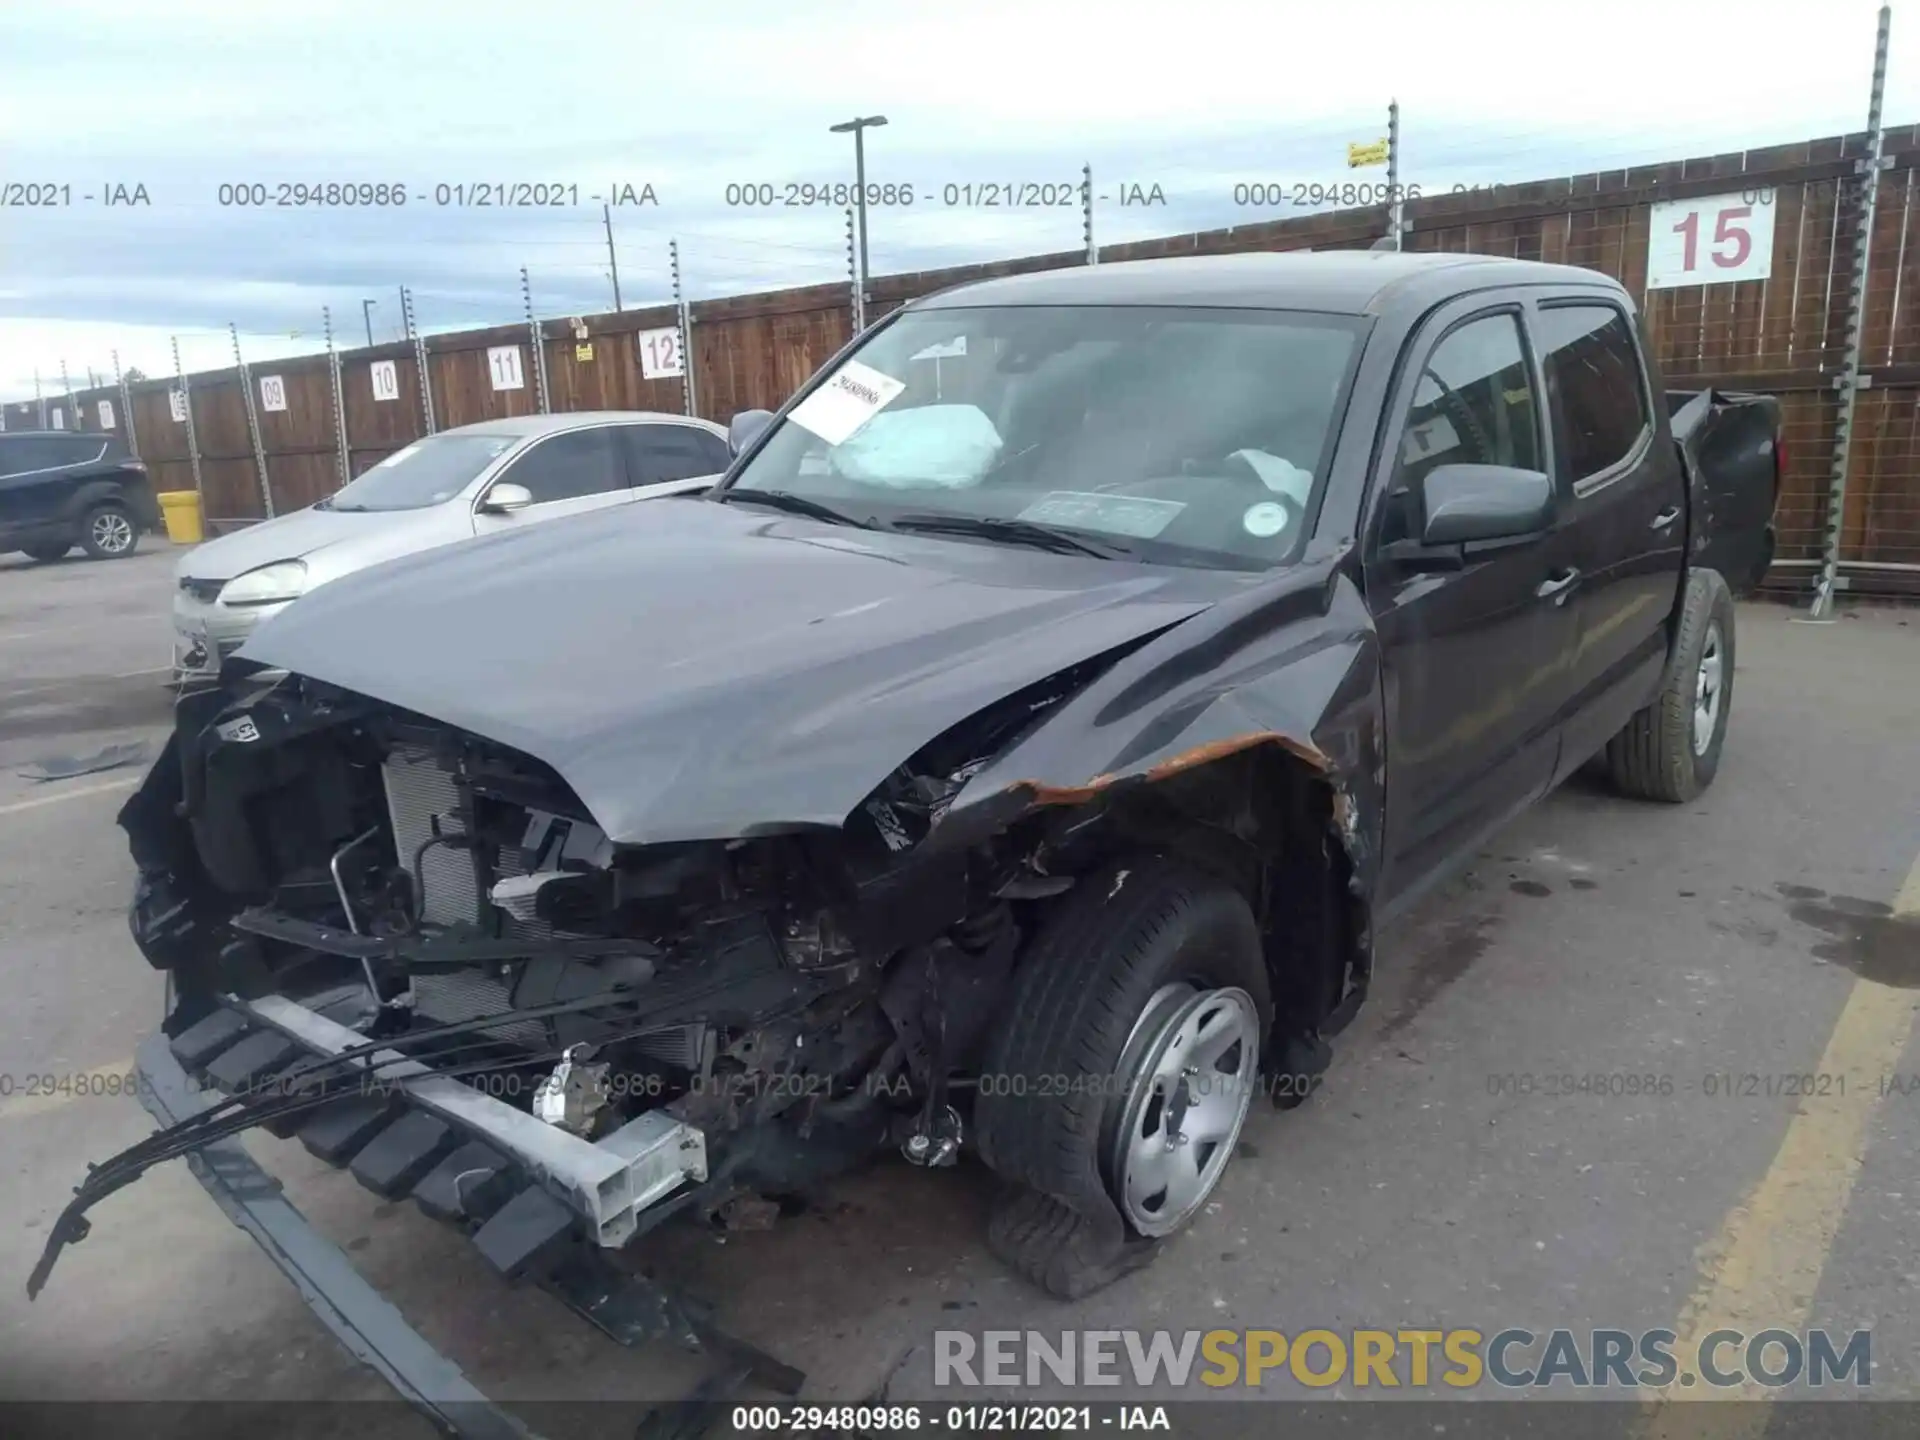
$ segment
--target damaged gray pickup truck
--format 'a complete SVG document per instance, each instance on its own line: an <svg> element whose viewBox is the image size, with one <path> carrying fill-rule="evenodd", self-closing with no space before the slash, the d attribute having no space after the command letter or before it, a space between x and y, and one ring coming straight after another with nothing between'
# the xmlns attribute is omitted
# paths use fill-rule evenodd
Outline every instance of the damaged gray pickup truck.
<svg viewBox="0 0 1920 1440"><path fill-rule="evenodd" d="M693 1334L772 1385L798 1380L608 1260L642 1232L793 1194L890 1149L926 1166L973 1154L1003 1182L989 1244L1018 1273L1057 1296L1081 1296L1143 1262L1203 1210L1256 1096L1287 1107L1309 1096L1367 991L1376 929L1527 805L1591 760L1627 795L1680 803L1712 781L1732 707L1736 591L1765 572L1782 455L1774 400L1661 391L1629 295L1599 274L1472 255L1355 253L1156 261L992 279L906 305L839 355L778 414L738 417L734 466L716 490L449 547L334 583L262 627L210 690L179 701L175 736L121 816L139 871L131 931L174 1000L139 1061L164 1129L87 1175L31 1282L36 1292L91 1204L181 1154L351 1344L444 1421L463 1394L278 1196L249 1199L235 1133L260 1124L466 1231L492 1266L552 1288L613 1335Z"/></svg>

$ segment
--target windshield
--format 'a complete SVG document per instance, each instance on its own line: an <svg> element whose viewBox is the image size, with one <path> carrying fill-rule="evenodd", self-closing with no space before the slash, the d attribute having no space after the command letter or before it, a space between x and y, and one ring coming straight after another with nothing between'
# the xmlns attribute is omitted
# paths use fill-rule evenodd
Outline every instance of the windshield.
<svg viewBox="0 0 1920 1440"><path fill-rule="evenodd" d="M1259 568L1290 562L1304 540L1304 517L1329 453L1332 426L1365 322L1350 317L1288 312L1152 307L989 307L905 313L884 327L788 415L722 496L733 503L752 503L753 491L797 496L858 522L1020 543L1045 530L1098 538L1100 553L1171 563Z"/></svg>
<svg viewBox="0 0 1920 1440"><path fill-rule="evenodd" d="M424 438L405 447L365 471L321 504L324 508L342 511L390 511L423 508L443 503L459 494L493 460L515 444L515 437L484 434L446 434Z"/></svg>

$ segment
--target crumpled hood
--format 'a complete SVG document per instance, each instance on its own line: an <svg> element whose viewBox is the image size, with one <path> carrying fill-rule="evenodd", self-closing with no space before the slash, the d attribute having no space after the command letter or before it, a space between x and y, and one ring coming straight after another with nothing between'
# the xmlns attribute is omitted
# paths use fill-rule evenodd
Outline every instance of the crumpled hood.
<svg viewBox="0 0 1920 1440"><path fill-rule="evenodd" d="M412 710L524 752L554 767L616 843L726 838L808 825L836 826L896 766L947 728L1015 690L1197 614L1244 577L1065 556L1006 546L863 531L700 500L671 500L551 522L375 567L322 588L262 625L240 654Z"/></svg>

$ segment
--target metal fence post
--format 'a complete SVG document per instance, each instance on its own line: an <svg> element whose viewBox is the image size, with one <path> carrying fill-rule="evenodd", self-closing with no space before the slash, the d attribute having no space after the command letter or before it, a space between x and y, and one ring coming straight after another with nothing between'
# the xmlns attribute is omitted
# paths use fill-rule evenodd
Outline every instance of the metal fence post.
<svg viewBox="0 0 1920 1440"><path fill-rule="evenodd" d="M66 361L62 358L60 368L65 407L70 429L76 432L84 431L83 418L74 402L73 391Z"/></svg>
<svg viewBox="0 0 1920 1440"><path fill-rule="evenodd" d="M1870 252L1883 159L1884 139L1882 119L1891 17L1891 4L1883 4L1879 12L1868 120L1868 155L1855 166L1863 185L1854 238L1842 367L1834 383L1840 395L1831 472L1825 549L1809 615L1815 619L1825 619L1833 608L1844 527L1846 491L1857 397L1862 378L1860 374Z"/></svg>
<svg viewBox="0 0 1920 1440"><path fill-rule="evenodd" d="M1098 247L1095 236L1094 219L1094 200L1091 182L1090 164L1083 164L1083 178L1081 188L1083 219L1083 236L1086 265L1093 266L1098 264Z"/></svg>
<svg viewBox="0 0 1920 1440"><path fill-rule="evenodd" d="M410 288L403 285L400 289L405 333L413 345L425 433L429 435L437 433L437 425L434 414L433 399L425 343L416 325Z"/></svg>
<svg viewBox="0 0 1920 1440"><path fill-rule="evenodd" d="M337 449L336 459L337 471L342 487L352 479L350 456L344 408L344 391L339 354L335 346L331 324L330 306L323 306L323 325L328 363L330 387L330 420L334 429Z"/></svg>
<svg viewBox="0 0 1920 1440"><path fill-rule="evenodd" d="M237 324L231 321L229 326L233 349L243 391L247 421L266 519L275 518L275 510L250 371L242 355L237 333Z"/></svg>
<svg viewBox="0 0 1920 1440"><path fill-rule="evenodd" d="M846 212L847 239L851 302L851 321L853 333L857 335L865 329L865 308L862 281L859 271L854 211L849 207Z"/></svg>
<svg viewBox="0 0 1920 1440"><path fill-rule="evenodd" d="M37 428L43 431L48 428L46 406L40 374L36 365L34 369L34 382L35 402L37 413Z"/></svg>
<svg viewBox="0 0 1920 1440"><path fill-rule="evenodd" d="M186 431L187 444L195 492L200 496L204 520L205 502L202 469L192 408L190 381L182 365L177 336L171 338L175 367L176 389L181 397L182 413Z"/></svg>
<svg viewBox="0 0 1920 1440"><path fill-rule="evenodd" d="M529 275L526 266L521 266L520 273L526 317L532 343L533 357L538 407L541 414L549 413L549 398L543 336L539 322L535 318L531 296Z"/></svg>
<svg viewBox="0 0 1920 1440"><path fill-rule="evenodd" d="M697 414L695 388L694 361L691 344L691 318L690 307L684 293L677 243L677 239L670 239L669 246L670 269L682 367L683 412L691 417Z"/></svg>
<svg viewBox="0 0 1920 1440"><path fill-rule="evenodd" d="M1400 168L1400 139L1399 108L1396 99L1389 104L1387 171L1387 186L1389 194L1388 233L1392 250L1398 251L1403 248L1404 214L1402 192L1399 182Z"/></svg>
<svg viewBox="0 0 1920 1440"><path fill-rule="evenodd" d="M140 455L130 388L120 364L117 349L110 351L114 366L115 384L121 401L124 429L130 454L137 459Z"/></svg>

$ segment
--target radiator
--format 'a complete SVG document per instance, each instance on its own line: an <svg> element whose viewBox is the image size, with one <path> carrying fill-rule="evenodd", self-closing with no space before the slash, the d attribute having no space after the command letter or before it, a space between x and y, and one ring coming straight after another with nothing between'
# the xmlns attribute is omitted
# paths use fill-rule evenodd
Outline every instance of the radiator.
<svg viewBox="0 0 1920 1440"><path fill-rule="evenodd" d="M482 901L470 851L434 844L415 860L421 845L437 832L454 836L465 832L457 813L458 794L452 773L438 765L427 751L396 747L383 766L383 780L398 861L406 869L421 897L421 920L431 924L479 924L483 918Z"/></svg>

